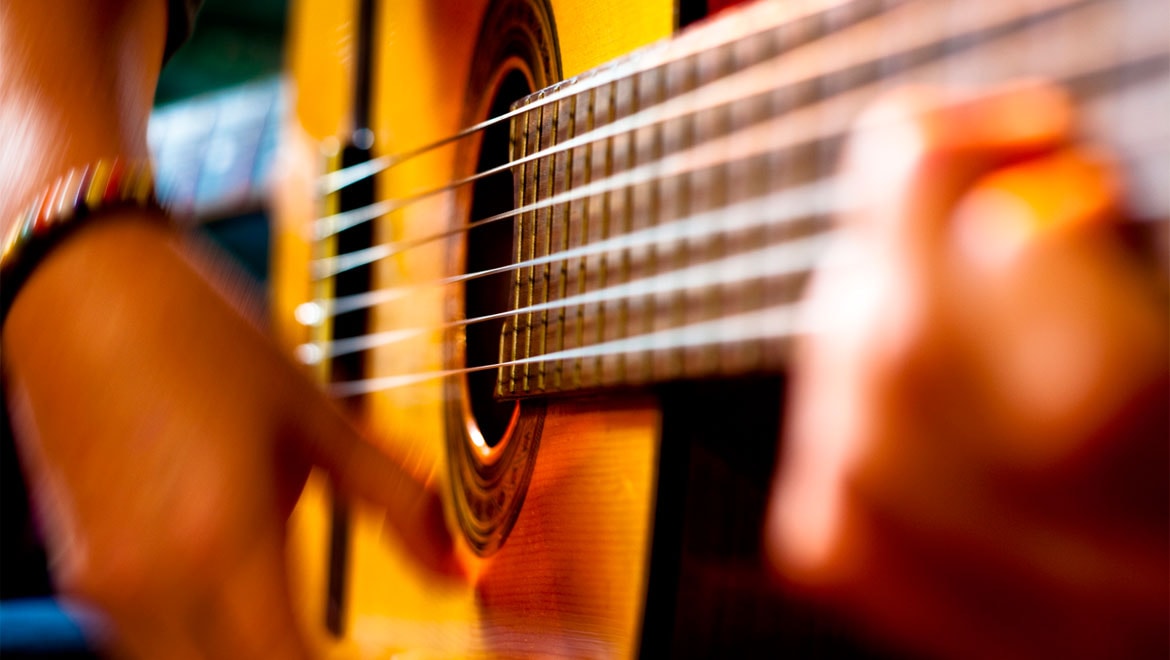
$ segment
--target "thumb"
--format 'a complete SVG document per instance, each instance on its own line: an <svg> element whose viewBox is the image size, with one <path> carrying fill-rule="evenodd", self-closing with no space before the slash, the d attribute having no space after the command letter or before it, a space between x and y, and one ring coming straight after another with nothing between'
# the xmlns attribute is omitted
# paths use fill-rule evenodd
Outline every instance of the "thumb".
<svg viewBox="0 0 1170 660"><path fill-rule="evenodd" d="M949 256L966 281L960 313L965 313L988 392L995 396L1007 429L981 443L1019 466L1046 467L1096 456L1088 450L1115 436L1122 421L1138 412L1138 403L1154 391L1165 391L1168 340L1165 303L1148 274L1109 227L1121 199L1119 176L1110 160L1087 148L1071 147L999 170L981 180L961 202L955 215L955 248Z"/></svg>
<svg viewBox="0 0 1170 660"><path fill-rule="evenodd" d="M1068 139L1073 123L1071 102L1060 88L1037 82L1020 82L968 98L956 98L937 88L904 88L881 99L858 120L846 150L842 175L856 207L844 217L847 224L870 230L890 242L913 267L931 268L948 232L947 221L961 195L982 175L1004 165L1050 151Z"/></svg>

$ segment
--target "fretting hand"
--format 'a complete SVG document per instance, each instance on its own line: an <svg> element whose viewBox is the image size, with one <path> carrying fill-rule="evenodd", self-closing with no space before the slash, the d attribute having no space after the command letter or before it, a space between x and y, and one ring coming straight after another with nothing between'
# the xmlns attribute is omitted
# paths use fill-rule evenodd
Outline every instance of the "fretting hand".
<svg viewBox="0 0 1170 660"><path fill-rule="evenodd" d="M1165 652L1170 615L1167 492L1168 319L1165 293L1119 242L1112 223L1118 213L1119 175L1105 158L1073 140L1074 110L1058 89L1026 83L958 101L921 89L893 94L862 119L849 148L844 171L857 212L841 221L845 238L813 286L808 321L813 331L799 349L786 443L769 516L768 546L785 579L849 613L878 635L931 655L974 658L1133 657Z"/></svg>

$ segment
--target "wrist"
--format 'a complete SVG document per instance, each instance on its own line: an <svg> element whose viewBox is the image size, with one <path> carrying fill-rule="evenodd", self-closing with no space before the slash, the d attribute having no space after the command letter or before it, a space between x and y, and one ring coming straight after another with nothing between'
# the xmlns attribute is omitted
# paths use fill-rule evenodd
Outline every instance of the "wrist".
<svg viewBox="0 0 1170 660"><path fill-rule="evenodd" d="M18 294L28 276L54 247L91 220L92 215L97 214L99 220L107 216L110 210L126 206L155 208L153 178L147 161L127 162L117 158L97 160L86 166L71 169L45 188L17 215L0 243L0 276L6 284L0 292L0 325L4 321L13 300Z"/></svg>

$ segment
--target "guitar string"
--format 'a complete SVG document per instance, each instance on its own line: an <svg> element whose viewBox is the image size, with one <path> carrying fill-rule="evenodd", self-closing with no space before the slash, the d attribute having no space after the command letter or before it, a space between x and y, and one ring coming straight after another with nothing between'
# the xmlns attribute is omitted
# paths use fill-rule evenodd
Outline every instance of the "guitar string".
<svg viewBox="0 0 1170 660"><path fill-rule="evenodd" d="M781 91L778 87L782 76L787 73L780 68L787 60L782 56L777 56L751 65L735 73L690 90L644 110L576 136L570 140L531 153L502 165L433 188L321 218L316 221L314 229L315 238L320 239L439 194L476 182L488 177L581 147L595 144L604 140L621 137L674 120L692 118L702 112L725 107L737 101L748 101L763 94ZM793 86L815 82L818 76L805 77L790 83Z"/></svg>
<svg viewBox="0 0 1170 660"><path fill-rule="evenodd" d="M827 86L826 81L848 78L859 69L871 68L871 76L896 74L898 68L908 69L950 59L1004 33L1026 28L1069 11L1107 0L1051 0L1059 4L1054 7L1024 15L984 16L986 24L969 26L968 32L933 39L924 34L916 41L903 42L900 48L869 59L851 51L827 71L823 62L815 74L794 75L790 70L791 50L763 60L627 117L502 165L392 200L381 200L371 205L320 218L314 224L314 236L319 239L496 174L603 140L629 135L641 130L768 94L785 92L811 85ZM808 100L814 104L828 101L838 94L870 86L882 80L869 80L864 75L855 75L854 85ZM921 6L905 5L906 11L923 10ZM941 10L938 2L927 9ZM941 58L935 54L940 50L945 53Z"/></svg>
<svg viewBox="0 0 1170 660"><path fill-rule="evenodd" d="M648 183L653 183L766 155L779 155L788 150L795 151L823 142L836 143L844 137L843 132L824 136L810 135L815 128L803 132L787 130L794 120L789 117L758 123L636 167L575 187L542 200L479 219L467 225L410 240L384 243L334 256L318 258L310 263L312 278L320 280L359 266L365 265L418 248L444 238L453 237L496 222Z"/></svg>
<svg viewBox="0 0 1170 660"><path fill-rule="evenodd" d="M563 196L509 212L490 218L485 221L474 223L470 226L447 231L435 236L425 237L402 243L376 246L360 254L356 253L332 258L346 264L343 268L331 267L328 263L318 272L319 276L327 276L345 268L363 264L416 247L441 237L445 237L459 234L479 226L527 212L550 207L576 199L580 199L607 189L612 190L630 183L617 182L616 186L571 192Z"/></svg>
<svg viewBox="0 0 1170 660"><path fill-rule="evenodd" d="M412 240L375 246L362 251L325 259L315 269L318 277L326 277L346 269L370 263L426 244L436 240L461 234L475 228L524 213L551 207L604 192L619 189L635 180L639 182L647 181L655 167L662 166L654 162L641 166L634 175L629 172L619 174L627 180L612 181L608 186L603 180L591 183L589 188L572 190L547 200L529 205L469 224L465 226ZM1077 87L1088 80L1085 86L1092 87L1094 78L1109 77L1118 72L1124 72L1127 66L1144 63L1140 58L1137 62L1129 61L1104 70L1099 69L1079 72L1064 80L1069 87ZM771 118L772 125L783 126L783 122L792 122L791 116ZM825 135L824 140L840 140L844 134ZM684 168L666 175L659 173L659 178L688 170ZM734 134L722 139L736 139ZM854 90L853 95L865 90ZM692 164L691 169L698 168Z"/></svg>
<svg viewBox="0 0 1170 660"><path fill-rule="evenodd" d="M678 39L652 44L627 56L555 85L552 90L539 97L540 91L523 100L525 105L459 130L447 136L421 146L324 174L319 178L321 194L334 192L375 174L468 137L525 113L622 80L630 76L643 74L666 67L698 54L700 52L678 47ZM817 22L828 12L850 12L846 25L875 17L911 0L826 0L823 5L808 12L785 18L779 23L746 33L724 31L730 40L702 44L704 50L725 47L737 40L748 39L785 28L804 38L787 46L794 47L823 37L811 30L806 34L791 27L800 21ZM785 10L805 11L810 8L788 6Z"/></svg>
<svg viewBox="0 0 1170 660"><path fill-rule="evenodd" d="M475 279L535 266L552 265L586 257L655 245L667 245L691 239L706 238L718 233L730 234L755 228L787 224L801 219L823 217L858 210L845 202L850 196L838 194L839 181L820 181L747 199L729 206L696 214L683 218L494 269L462 274L406 286L401 285L334 299L324 299L301 304L295 311L296 319L304 325L318 325L333 316L397 300L426 289L457 284ZM662 273L642 282L635 281L561 300L470 319L463 319L439 326L374 333L344 340L307 343L317 348L302 348L304 354L326 357L352 352L341 346L359 345L370 337L378 337L370 346L402 340L426 331L440 330L532 312L551 310L607 300L606 295L638 295L635 287L665 286L651 281L674 276L687 277L687 269ZM710 262L697 267L714 278L722 277L712 269L732 265L741 257L750 257L752 253L740 253L729 258L726 264ZM832 229L804 236L792 243L815 239L819 242L832 234ZM766 276L776 264L766 259L759 275ZM767 250L785 247L781 244L765 246ZM1165 145L1152 147L1151 152L1160 152ZM689 284L670 290L686 290Z"/></svg>
<svg viewBox="0 0 1170 660"><path fill-rule="evenodd" d="M298 348L298 357L309 363L350 352L369 350L378 346L405 340L430 332L453 329L477 323L530 313L694 289L694 283L709 286L764 279L770 277L803 275L809 273L835 233L831 230L784 243L768 245L764 249L616 285L581 295L470 319L461 319L437 326L414 328L371 334L347 340L304 344ZM337 384L337 395L344 396L411 385L428 380L497 368L561 360L639 353L648 351L784 337L795 331L790 327L757 331L746 338L734 325L752 317L740 315L694 326L684 326L545 355L465 368L399 374ZM680 229L676 235L681 238L688 231ZM761 202L759 208L772 206ZM520 268L532 264L515 264Z"/></svg>
<svg viewBox="0 0 1170 660"><path fill-rule="evenodd" d="M374 291L338 299L335 305L331 305L329 314L337 314L387 301L405 294L406 290L399 287ZM575 195L571 194L554 199L547 200L541 204L518 209L514 212L504 213L499 219L540 208L547 208L561 204L567 200L583 198L604 190L614 190L614 186L587 188ZM613 242L591 247L578 248L578 252L567 255L558 253L543 257L536 262L524 262L515 264L508 269L523 268L565 259L578 255L582 252L597 253L610 249ZM496 273L501 270L493 270L486 273L459 275L449 279L432 282L415 284L410 289L414 289L460 282ZM301 317L323 317L320 311L305 310ZM782 199L770 199L770 204L783 205L790 200ZM724 213L735 215L737 209L721 209ZM654 236L655 241L662 240L666 233ZM826 214L835 210L826 206L822 211ZM636 241L630 245L642 245L641 241ZM652 228L647 231L652 233L656 230ZM319 302L307 303L311 306ZM692 228L691 235L696 235ZM1131 158L1137 154L1130 153Z"/></svg>
<svg viewBox="0 0 1170 660"><path fill-rule="evenodd" d="M297 349L305 363L315 363L321 359L360 351L413 338L430 332L447 330L529 313L558 310L583 305L625 300L652 295L699 289L703 287L733 284L776 277L808 274L826 250L834 234L830 230L782 243L770 245L718 259L608 286L604 288L502 312L453 321L435 326L400 329L323 342L307 342Z"/></svg>
<svg viewBox="0 0 1170 660"><path fill-rule="evenodd" d="M798 304L789 303L720 318L603 342L595 345L561 350L541 355L461 368L406 373L334 383L327 388L330 394L337 397L348 397L410 386L431 380L502 368L568 360L648 353L686 348L699 348L707 346L784 339L803 331L798 321Z"/></svg>
<svg viewBox="0 0 1170 660"><path fill-rule="evenodd" d="M646 354L661 351L783 339L812 329L798 323L799 302L792 302L743 313L603 342L593 345L556 351L542 355L458 368L403 373L335 383L329 387L329 393L336 397L349 397L417 385L423 382L502 368L570 360ZM385 344L410 338L427 332L457 328L475 322L502 318L530 312L550 310L587 303L578 299L551 302L470 320L451 322L442 326L402 330L402 336L390 338ZM651 280L626 283L646 296L678 290L667 285L667 278L677 276L678 272L669 272ZM325 356L311 353L323 350L320 345L298 350L300 358L311 363ZM613 288L612 295L590 303L630 298L630 291L622 291L618 286ZM825 246L806 246L809 266L813 264ZM757 273L753 276L737 279L729 277L719 284L763 278L766 274ZM810 269L800 265L791 267L791 275L806 274ZM370 350L374 345L344 347L345 351ZM773 262L753 259L752 267ZM735 266L744 266L746 262L739 262ZM785 244L771 247L782 248Z"/></svg>
<svg viewBox="0 0 1170 660"><path fill-rule="evenodd" d="M682 284L669 278L681 273L694 280L699 269L687 272L679 271L665 273L656 277L637 280L581 295L471 319L462 319L437 325L387 331L327 342L307 342L296 347L295 355L302 363L312 365L322 360L344 355L363 352L432 334L467 327L475 323L503 319L529 313L563 310L573 307L628 301L649 296L701 290L693 285ZM720 273L717 267L703 269L713 278L703 286L725 285L759 281L769 277L789 276L794 277L812 274L813 257L806 264L765 262L758 253L748 261L732 264L739 269L748 266L761 266L761 270L742 276ZM733 260L725 260L718 266L725 266Z"/></svg>
<svg viewBox="0 0 1170 660"><path fill-rule="evenodd" d="M459 130L445 137L412 149L360 163L321 175L319 190L322 194L333 192L392 167L470 136L525 113L622 80L669 66L701 52L688 50L677 53L666 53L668 59L656 59L674 44L676 40L649 45L642 50L553 86L552 90L541 96L532 95L525 100L525 105ZM827 23L826 17L833 16L834 29L848 28L868 20L877 19L909 4L911 0L853 0L839 4L828 4L814 12L788 18L755 31L741 34L736 33L733 40L702 45L705 50L713 50L731 45L734 41L755 38L767 33L787 30L803 38L796 43L787 45L789 49L817 41L833 35L793 29L794 24L802 21ZM862 64L882 66L890 58L888 54ZM1033 20L1035 15L1024 13L1036 9L1027 9L1012 18ZM956 32L946 38L953 40L966 39L970 33ZM631 63L641 65L628 69L621 68ZM1090 0L1090 2L1114 2L1118 0ZM842 19L838 14L846 12L850 14Z"/></svg>
<svg viewBox="0 0 1170 660"><path fill-rule="evenodd" d="M501 366L518 365L587 356L616 355L620 353L645 351L647 345L655 345L661 348L684 345L694 345L696 339L692 338L677 342L667 341L662 334L651 334L631 338L629 341L642 341L638 348L631 348L627 345L617 345L612 342L583 349L553 353L541 357L520 359L494 365L481 365L458 370L447 370L415 374L404 374L378 379L372 379L349 384L339 384L339 393L346 397L344 386L367 387L364 391L370 391L387 387L417 383L422 379L436 378L453 374L494 369ZM734 319L722 319L721 323L739 323ZM507 314L522 314L525 310L515 310ZM769 336L777 335L777 331L769 331ZM689 326L673 330L679 331L686 330ZM725 339L718 339L721 343Z"/></svg>
<svg viewBox="0 0 1170 660"><path fill-rule="evenodd" d="M575 259L633 248L703 237L763 226L788 224L802 220L823 217L848 210L846 196L837 194L838 181L822 180L746 199L727 206L700 212L672 221L497 267L404 285L399 285L330 300L326 299L304 303L298 310L298 317L318 323L326 318L403 297L414 291L462 283L472 280L531 267L555 264Z"/></svg>
<svg viewBox="0 0 1170 660"><path fill-rule="evenodd" d="M706 110L715 109L746 98L741 94L745 83L738 78L734 80L724 79L713 84L729 82L739 84L741 95L729 100L727 92L735 90L734 85L726 85L714 91L701 87L660 104L579 135L567 141L542 149L509 162L439 186L392 200L383 200L370 205L323 217L314 222L314 237L318 240L435 196L536 161L613 138L629 136L639 130L653 127L669 121L696 115ZM744 70L745 75L756 71ZM775 86L768 84L768 92ZM703 103L697 103L695 99L702 99ZM756 95L749 92L748 97Z"/></svg>
<svg viewBox="0 0 1170 660"><path fill-rule="evenodd" d="M457 236L483 226L527 213L543 210L602 194L759 156L765 154L780 155L785 148L793 151L839 144L847 135L843 132L824 132L833 129L809 115L815 108L798 112L771 118L707 141L686 151L674 153L623 172L579 186L551 197L472 222L467 225L409 240L379 244L365 249L315 260L311 265L314 278L322 279L350 269L409 251L441 239ZM1160 53L1151 57L1141 57L1118 64L1106 70L1098 69L1077 72L1063 81L1068 88L1092 88L1101 80L1132 72L1136 68L1156 69L1170 63L1166 55ZM836 99L849 106L860 106L866 99L867 88L859 88ZM731 158L719 155L730 152L737 154ZM1132 148L1127 155L1133 157L1139 155ZM800 120L809 125L800 126ZM799 143L796 138L807 140Z"/></svg>

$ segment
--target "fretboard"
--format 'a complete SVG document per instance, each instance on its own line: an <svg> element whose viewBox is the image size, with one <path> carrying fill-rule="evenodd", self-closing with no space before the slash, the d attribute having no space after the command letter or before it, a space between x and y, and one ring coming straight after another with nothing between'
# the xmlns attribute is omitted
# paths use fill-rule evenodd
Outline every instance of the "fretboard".
<svg viewBox="0 0 1170 660"><path fill-rule="evenodd" d="M510 312L501 340L498 393L504 397L783 369L790 337L799 330L795 310L808 273L831 237L831 218L849 203L834 177L845 136L860 110L887 89L914 82L969 88L1022 77L1051 79L1064 84L1078 101L1086 135L1110 145L1128 171L1131 210L1137 218L1162 219L1170 216L1170 110L1169 3L1150 0L984 0L818 0L756 4L522 100L513 127L515 270Z"/></svg>

